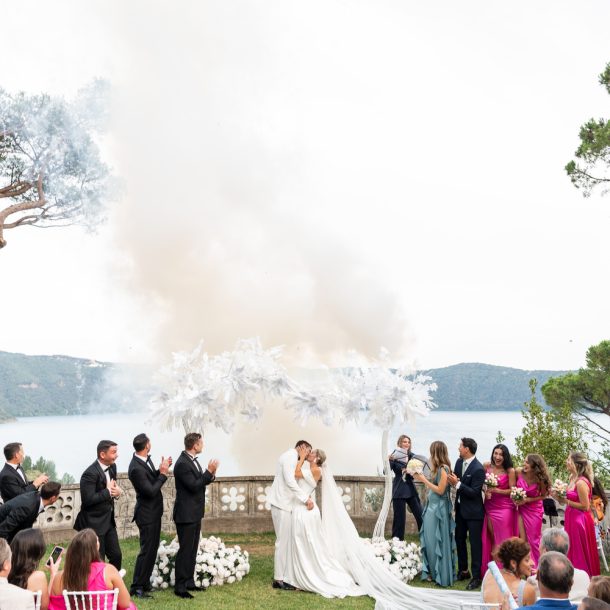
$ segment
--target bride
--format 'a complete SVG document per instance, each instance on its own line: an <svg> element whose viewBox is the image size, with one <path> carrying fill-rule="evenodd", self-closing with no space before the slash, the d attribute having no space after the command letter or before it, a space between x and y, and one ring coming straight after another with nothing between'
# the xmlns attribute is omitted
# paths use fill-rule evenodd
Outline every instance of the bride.
<svg viewBox="0 0 610 610"><path fill-rule="evenodd" d="M460 604L479 600L479 593L456 591L438 591L412 587L406 584L375 556L372 546L360 537L344 506L333 476L326 462L326 454L320 449L311 450L300 448L295 474L299 486L312 497L320 482L321 502L321 513L317 505L310 511L301 503L292 509L292 540L291 561L293 572L290 582L299 589L314 592L326 597L338 597L368 595L376 600L376 610L459 610Z"/></svg>

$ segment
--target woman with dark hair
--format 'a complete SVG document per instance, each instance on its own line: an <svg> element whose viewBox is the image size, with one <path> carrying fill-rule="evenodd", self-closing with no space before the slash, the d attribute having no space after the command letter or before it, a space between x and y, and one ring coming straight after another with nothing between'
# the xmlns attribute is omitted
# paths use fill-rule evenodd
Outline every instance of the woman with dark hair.
<svg viewBox="0 0 610 610"><path fill-rule="evenodd" d="M100 591L118 589L118 610L137 610L131 599L128 591L118 571L113 565L102 562L99 555L99 541L95 532L90 527L80 531L74 536L66 552L64 570L59 572L51 585L49 610L66 610L62 591Z"/></svg>
<svg viewBox="0 0 610 610"><path fill-rule="evenodd" d="M504 540L517 535L516 508L510 497L511 488L516 484L516 475L509 449L503 444L498 444L492 449L491 460L484 465L486 471L485 514L482 536L482 556L481 577L484 577L487 570L487 565L492 559L494 551ZM495 481L498 485L490 485L490 478Z"/></svg>
<svg viewBox="0 0 610 610"><path fill-rule="evenodd" d="M430 447L430 455L431 475L429 481L422 472L413 475L414 479L424 484L428 489L428 495L423 514L423 521L420 533L420 537L423 567L420 579L436 582L440 586L449 586L453 584L455 578L456 560L456 548L454 535L455 523L452 516L452 506L450 496L450 486L448 482L448 476L451 470L447 446L441 441L434 441Z"/></svg>
<svg viewBox="0 0 610 610"><path fill-rule="evenodd" d="M41 610L47 610L49 606L49 587L45 573L38 569L39 564L45 553L45 544L43 535L40 529L30 529L18 531L10 544L12 555L12 567L8 579L9 583L33 592L41 591ZM61 559L60 557L55 563L51 560L49 567L52 583L57 572Z"/></svg>
<svg viewBox="0 0 610 610"><path fill-rule="evenodd" d="M531 575L532 565L530 550L530 545L517 537L511 537L506 540L496 549L495 558L500 565L500 571L514 599L519 607L533 605L536 601L536 591L533 585L524 580ZM482 583L481 592L482 601L487 604L502 603L504 595L500 590L492 574L488 572Z"/></svg>
<svg viewBox="0 0 610 610"><path fill-rule="evenodd" d="M596 543L595 528L591 508L593 477L592 467L587 457L584 453L572 451L567 458L566 464L570 477L565 498L560 496L556 496L557 502L567 505L565 510L564 527L570 539L570 547L567 555L574 567L584 570L591 577L600 575L600 561Z"/></svg>
<svg viewBox="0 0 610 610"><path fill-rule="evenodd" d="M538 454L528 454L524 461L523 467L517 470L517 486L525 490L526 496L523 500L515 501L518 513L518 534L521 539L526 541L530 544L533 563L536 570L540 554L539 549L544 511L542 500L549 495L551 483L545 460Z"/></svg>

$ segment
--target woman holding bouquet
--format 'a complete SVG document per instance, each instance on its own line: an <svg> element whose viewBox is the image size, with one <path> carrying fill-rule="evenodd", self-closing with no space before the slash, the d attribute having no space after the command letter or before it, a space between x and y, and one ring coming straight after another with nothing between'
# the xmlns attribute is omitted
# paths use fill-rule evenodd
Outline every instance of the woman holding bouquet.
<svg viewBox="0 0 610 610"><path fill-rule="evenodd" d="M503 444L498 444L492 449L491 461L485 464L486 473L485 510L482 537L482 558L481 579L485 576L487 565L492 559L492 555L503 541L517 535L516 516L516 508L510 496L512 487L516 485L516 474L508 448Z"/></svg>
<svg viewBox="0 0 610 610"><path fill-rule="evenodd" d="M414 479L424 484L428 489L428 496L422 518L423 522L420 532L420 537L423 565L421 579L432 581L444 587L452 585L455 579L456 549L454 535L455 523L452 517L452 507L450 497L450 486L447 478L451 470L447 446L442 441L434 441L430 447L431 480L427 479L423 473L412 474Z"/></svg>
<svg viewBox="0 0 610 610"><path fill-rule="evenodd" d="M591 465L584 453L572 451L569 455L566 464L570 477L565 498L557 494L554 494L558 502L566 505L564 527L570 539L570 547L567 555L574 567L584 570L592 577L600 574L600 562L596 544L595 527L591 510L593 475Z"/></svg>
<svg viewBox="0 0 610 610"><path fill-rule="evenodd" d="M518 534L521 539L529 543L531 550L531 557L535 569L537 568L539 556L539 549L544 511L542 501L549 493L551 489L550 479L545 461L539 454L528 454L525 459L523 467L517 470L517 486L525 491L525 497L521 500L514 501L518 511Z"/></svg>

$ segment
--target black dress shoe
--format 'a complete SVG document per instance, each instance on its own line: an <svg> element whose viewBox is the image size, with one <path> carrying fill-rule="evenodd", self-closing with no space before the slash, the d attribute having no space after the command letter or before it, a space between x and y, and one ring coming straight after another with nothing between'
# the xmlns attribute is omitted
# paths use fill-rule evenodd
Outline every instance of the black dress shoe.
<svg viewBox="0 0 610 610"><path fill-rule="evenodd" d="M467 571L465 572L458 572L456 580L460 581L464 580L471 579L471 576L469 572Z"/></svg>
<svg viewBox="0 0 610 610"><path fill-rule="evenodd" d="M281 589L283 584L283 582L282 581L274 580L272 582L272 587L275 589Z"/></svg>
<svg viewBox="0 0 610 610"><path fill-rule="evenodd" d="M181 598L186 599L194 599L193 595L187 591L174 591L175 595Z"/></svg>
<svg viewBox="0 0 610 610"><path fill-rule="evenodd" d="M284 590L292 590L290 591L296 590L296 587L284 581L282 584L281 589Z"/></svg>
<svg viewBox="0 0 610 610"><path fill-rule="evenodd" d="M150 593L145 591L142 589L138 589L131 593L131 596L134 597L142 599L151 598L153 597Z"/></svg>
<svg viewBox="0 0 610 610"><path fill-rule="evenodd" d="M473 578L468 584L466 587L466 590L473 591L471 590L476 590L480 589L482 582L480 579L477 579Z"/></svg>

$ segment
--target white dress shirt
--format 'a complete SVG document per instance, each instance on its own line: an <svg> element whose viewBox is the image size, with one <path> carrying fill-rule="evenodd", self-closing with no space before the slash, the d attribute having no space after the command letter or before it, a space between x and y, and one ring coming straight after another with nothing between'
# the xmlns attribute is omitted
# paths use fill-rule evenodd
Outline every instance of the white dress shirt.
<svg viewBox="0 0 610 610"><path fill-rule="evenodd" d="M31 592L11 584L9 584L7 578L3 577L0 577L0 610L35 610L34 597Z"/></svg>

